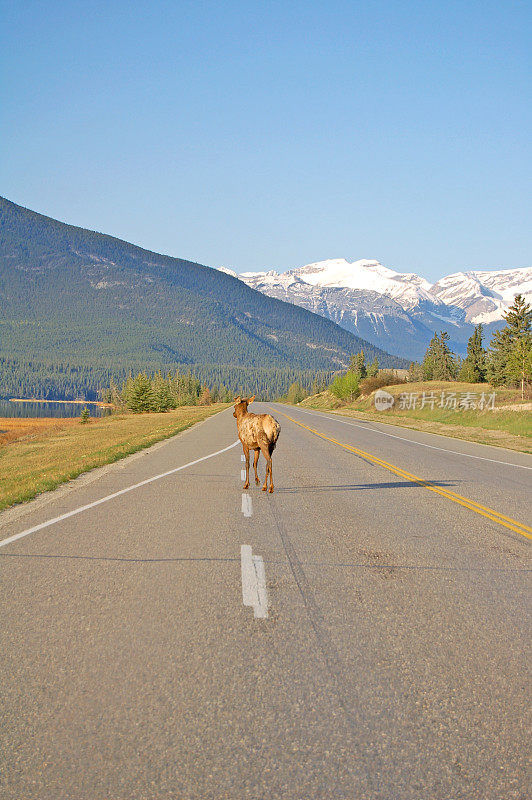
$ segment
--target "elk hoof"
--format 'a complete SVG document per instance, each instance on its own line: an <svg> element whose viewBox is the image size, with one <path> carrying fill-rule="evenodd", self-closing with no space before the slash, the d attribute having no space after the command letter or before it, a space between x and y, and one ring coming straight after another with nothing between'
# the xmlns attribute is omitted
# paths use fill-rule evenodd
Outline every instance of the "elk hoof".
<svg viewBox="0 0 532 800"><path fill-rule="evenodd" d="M243 489L248 489L249 487L249 482L246 482L243 487Z"/></svg>
<svg viewBox="0 0 532 800"><path fill-rule="evenodd" d="M255 482L257 485L260 484L260 479L257 478L256 477Z"/></svg>
<svg viewBox="0 0 532 800"><path fill-rule="evenodd" d="M267 491L267 487L265 484L262 488L262 491L265 492Z"/></svg>
<svg viewBox="0 0 532 800"><path fill-rule="evenodd" d="M272 486L270 486L269 493L273 493L274 491L274 487Z"/></svg>

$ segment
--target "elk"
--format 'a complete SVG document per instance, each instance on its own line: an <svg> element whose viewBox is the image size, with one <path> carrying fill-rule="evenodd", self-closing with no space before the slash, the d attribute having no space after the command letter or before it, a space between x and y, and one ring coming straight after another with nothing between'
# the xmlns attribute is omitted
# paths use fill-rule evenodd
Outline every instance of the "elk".
<svg viewBox="0 0 532 800"><path fill-rule="evenodd" d="M255 414L247 410L249 404L255 400L255 395L248 398L237 397L234 401L235 408L233 415L237 421L238 435L243 447L246 465L246 481L243 488L247 489L249 485L249 471L250 461L249 454L250 450L254 450L254 468L256 485L260 483L257 471L257 465L260 453L262 453L267 462L265 481L261 491L268 491L268 474L270 478L270 485L269 492L273 494L274 488L272 470L272 453L275 448L281 428L278 422L269 414Z"/></svg>

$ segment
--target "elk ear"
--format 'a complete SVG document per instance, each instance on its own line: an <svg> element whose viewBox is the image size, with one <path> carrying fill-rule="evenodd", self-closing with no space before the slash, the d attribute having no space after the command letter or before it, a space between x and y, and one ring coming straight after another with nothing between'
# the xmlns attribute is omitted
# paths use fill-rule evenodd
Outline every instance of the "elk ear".
<svg viewBox="0 0 532 800"><path fill-rule="evenodd" d="M256 396L256 395L251 396L253 397L248 398L248 404L252 403L255 400Z"/></svg>
<svg viewBox="0 0 532 800"><path fill-rule="evenodd" d="M241 397L240 395L234 399L234 404L235 406L241 402Z"/></svg>

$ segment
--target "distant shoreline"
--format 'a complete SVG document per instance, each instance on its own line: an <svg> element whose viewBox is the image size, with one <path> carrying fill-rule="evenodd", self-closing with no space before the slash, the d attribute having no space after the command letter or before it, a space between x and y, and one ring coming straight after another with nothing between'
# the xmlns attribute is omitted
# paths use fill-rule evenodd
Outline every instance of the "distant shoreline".
<svg viewBox="0 0 532 800"><path fill-rule="evenodd" d="M9 398L9 402L21 402L44 403L64 403L82 405L93 405L104 408L113 408L112 404L99 401L73 400L50 400L31 398Z"/></svg>

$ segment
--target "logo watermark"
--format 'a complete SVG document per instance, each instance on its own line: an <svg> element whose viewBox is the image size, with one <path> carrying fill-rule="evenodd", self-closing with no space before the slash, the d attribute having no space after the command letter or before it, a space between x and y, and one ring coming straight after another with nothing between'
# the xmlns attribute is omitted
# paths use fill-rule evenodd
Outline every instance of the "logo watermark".
<svg viewBox="0 0 532 800"><path fill-rule="evenodd" d="M445 391L437 392L431 391L429 392L401 392L398 397L397 407L401 410L411 410L428 408L458 411L477 410L483 411L490 410L495 410L496 393L476 392L459 392ZM374 399L375 408L379 411L391 410L395 403L395 397L387 391L381 389L375 392Z"/></svg>
<svg viewBox="0 0 532 800"><path fill-rule="evenodd" d="M438 393L432 392L402 392L398 399L398 407L402 410L410 410L428 408L432 410L435 408L458 411L477 410L483 411L488 410L495 410L495 393L475 392L456 392L442 391Z"/></svg>
<svg viewBox="0 0 532 800"><path fill-rule="evenodd" d="M375 394L374 401L376 409L380 411L388 410L392 408L394 404L395 400L393 395L383 390L378 390Z"/></svg>

